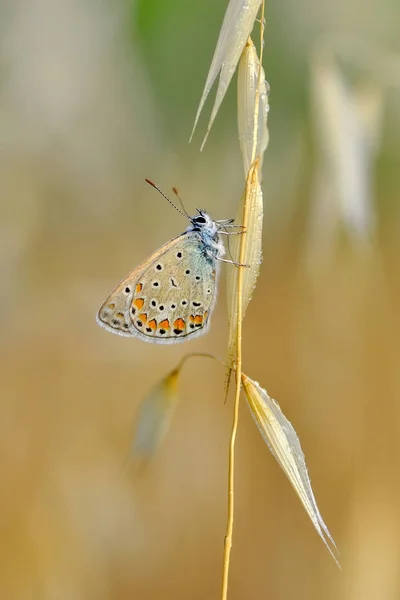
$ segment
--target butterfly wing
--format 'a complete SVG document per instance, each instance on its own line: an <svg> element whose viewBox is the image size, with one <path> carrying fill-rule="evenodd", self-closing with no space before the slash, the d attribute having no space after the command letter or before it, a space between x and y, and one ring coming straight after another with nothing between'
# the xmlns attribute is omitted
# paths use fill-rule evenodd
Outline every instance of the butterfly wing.
<svg viewBox="0 0 400 600"><path fill-rule="evenodd" d="M145 341L160 343L172 343L182 341L205 332L208 326L216 295L216 287L217 271L215 258L205 251L204 241L196 231L183 234L169 242L127 276L110 295L101 307L97 316L98 323L109 331L121 335L137 337Z"/></svg>
<svg viewBox="0 0 400 600"><path fill-rule="evenodd" d="M140 276L146 268L154 262L158 256L162 256L180 240L181 234L161 247L158 251L143 262L127 275L110 294L101 306L96 316L97 323L110 332L120 335L130 337L136 335L129 312Z"/></svg>

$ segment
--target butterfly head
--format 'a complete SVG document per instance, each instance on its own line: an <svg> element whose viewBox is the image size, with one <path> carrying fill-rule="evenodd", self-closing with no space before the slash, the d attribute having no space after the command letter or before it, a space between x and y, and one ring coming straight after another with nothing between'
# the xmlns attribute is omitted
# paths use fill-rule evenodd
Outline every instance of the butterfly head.
<svg viewBox="0 0 400 600"><path fill-rule="evenodd" d="M217 223L210 216L207 212L199 209L198 210L198 215L190 218L190 224L187 231L197 231L208 237L214 238L217 236L219 228Z"/></svg>
<svg viewBox="0 0 400 600"><path fill-rule="evenodd" d="M190 218L191 225L188 228L189 231L198 231L212 238L216 238L220 229L225 227L233 222L233 219L218 221L213 220L207 212L201 209L197 209L198 215Z"/></svg>

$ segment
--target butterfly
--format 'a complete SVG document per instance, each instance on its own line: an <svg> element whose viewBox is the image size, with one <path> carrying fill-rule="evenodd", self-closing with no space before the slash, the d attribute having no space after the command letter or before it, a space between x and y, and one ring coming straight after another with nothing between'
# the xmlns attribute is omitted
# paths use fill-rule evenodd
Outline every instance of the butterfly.
<svg viewBox="0 0 400 600"><path fill-rule="evenodd" d="M111 293L97 312L97 322L109 332L128 337L135 337L147 342L170 344L194 338L207 331L216 299L220 262L237 263L224 259L225 251L224 244L220 238L221 234L232 235L224 230L228 227L237 227L232 225L233 219L217 221L212 219L206 211L198 209L196 216L190 217L182 205L183 211L179 210L154 183L146 179L175 209L189 219L190 224L184 232L165 244L127 275Z"/></svg>

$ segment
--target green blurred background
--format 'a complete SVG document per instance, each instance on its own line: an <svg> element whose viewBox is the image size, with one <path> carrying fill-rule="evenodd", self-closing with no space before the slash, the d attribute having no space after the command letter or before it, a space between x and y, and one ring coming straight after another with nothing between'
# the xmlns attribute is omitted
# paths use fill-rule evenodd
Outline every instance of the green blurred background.
<svg viewBox="0 0 400 600"><path fill-rule="evenodd" d="M185 366L181 384L181 400L168 437L149 468L140 476L124 471L137 406L148 391L187 351L205 351L225 356L227 339L224 276L210 334L187 345L157 346L106 334L95 324L94 313L115 284L140 261L187 225L143 180L150 177L167 192L177 185L190 213L199 205L218 219L234 216L244 183L237 133L235 85L231 87L203 152L198 152L208 117L204 114L191 146L188 140L226 6L225 1L142 0L137 2L78 0L0 0L0 88L1 295L0 530L0 597L5 600L219 598L226 517L227 458L233 399L223 404L224 371L211 361L193 360ZM398 80L385 87L379 152L370 170L376 227L368 243L354 240L339 223L317 237L309 234L315 206L315 181L319 154L311 95L310 57L322 35L337 32L380 48L383 53L400 53L400 5L391 0L317 2L268 2L264 66L271 86L270 143L264 162L265 226L264 260L258 286L244 322L244 370L275 397L300 436L319 507L341 551L342 574L328 555L286 479L264 445L244 405L241 411L237 450L236 513L229 599L390 600L400 598L399 369L399 215L400 123Z"/></svg>

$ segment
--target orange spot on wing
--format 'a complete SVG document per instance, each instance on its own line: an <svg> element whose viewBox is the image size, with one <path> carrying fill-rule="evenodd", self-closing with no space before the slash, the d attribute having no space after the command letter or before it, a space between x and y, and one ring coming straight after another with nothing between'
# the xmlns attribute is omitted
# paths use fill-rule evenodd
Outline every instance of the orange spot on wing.
<svg viewBox="0 0 400 600"><path fill-rule="evenodd" d="M143 306L144 304L144 299L142 298L139 298L135 299L133 304L140 310Z"/></svg>
<svg viewBox="0 0 400 600"><path fill-rule="evenodd" d="M208 312L206 311L204 314L204 320L206 320L208 316Z"/></svg>
<svg viewBox="0 0 400 600"><path fill-rule="evenodd" d="M194 320L195 324L202 324L203 322L203 316L201 315L196 315Z"/></svg>
<svg viewBox="0 0 400 600"><path fill-rule="evenodd" d="M147 314L145 313L143 313L139 315L138 319L144 324L146 324L147 320Z"/></svg>
<svg viewBox="0 0 400 600"><path fill-rule="evenodd" d="M140 283L138 284L137 284L135 289L136 293L140 293L143 287L144 286Z"/></svg>
<svg viewBox="0 0 400 600"><path fill-rule="evenodd" d="M161 321L159 325L159 328L162 329L169 330L170 328L169 320L168 319L164 319L166 320Z"/></svg>
<svg viewBox="0 0 400 600"><path fill-rule="evenodd" d="M176 329L183 331L185 328L186 324L184 320L180 318L178 319L176 319L173 324L173 328Z"/></svg>
<svg viewBox="0 0 400 600"><path fill-rule="evenodd" d="M155 319L150 320L147 324L147 326L153 330L156 330L157 326L157 323Z"/></svg>
<svg viewBox="0 0 400 600"><path fill-rule="evenodd" d="M194 315L190 315L189 319L191 322L195 322L195 317Z"/></svg>

